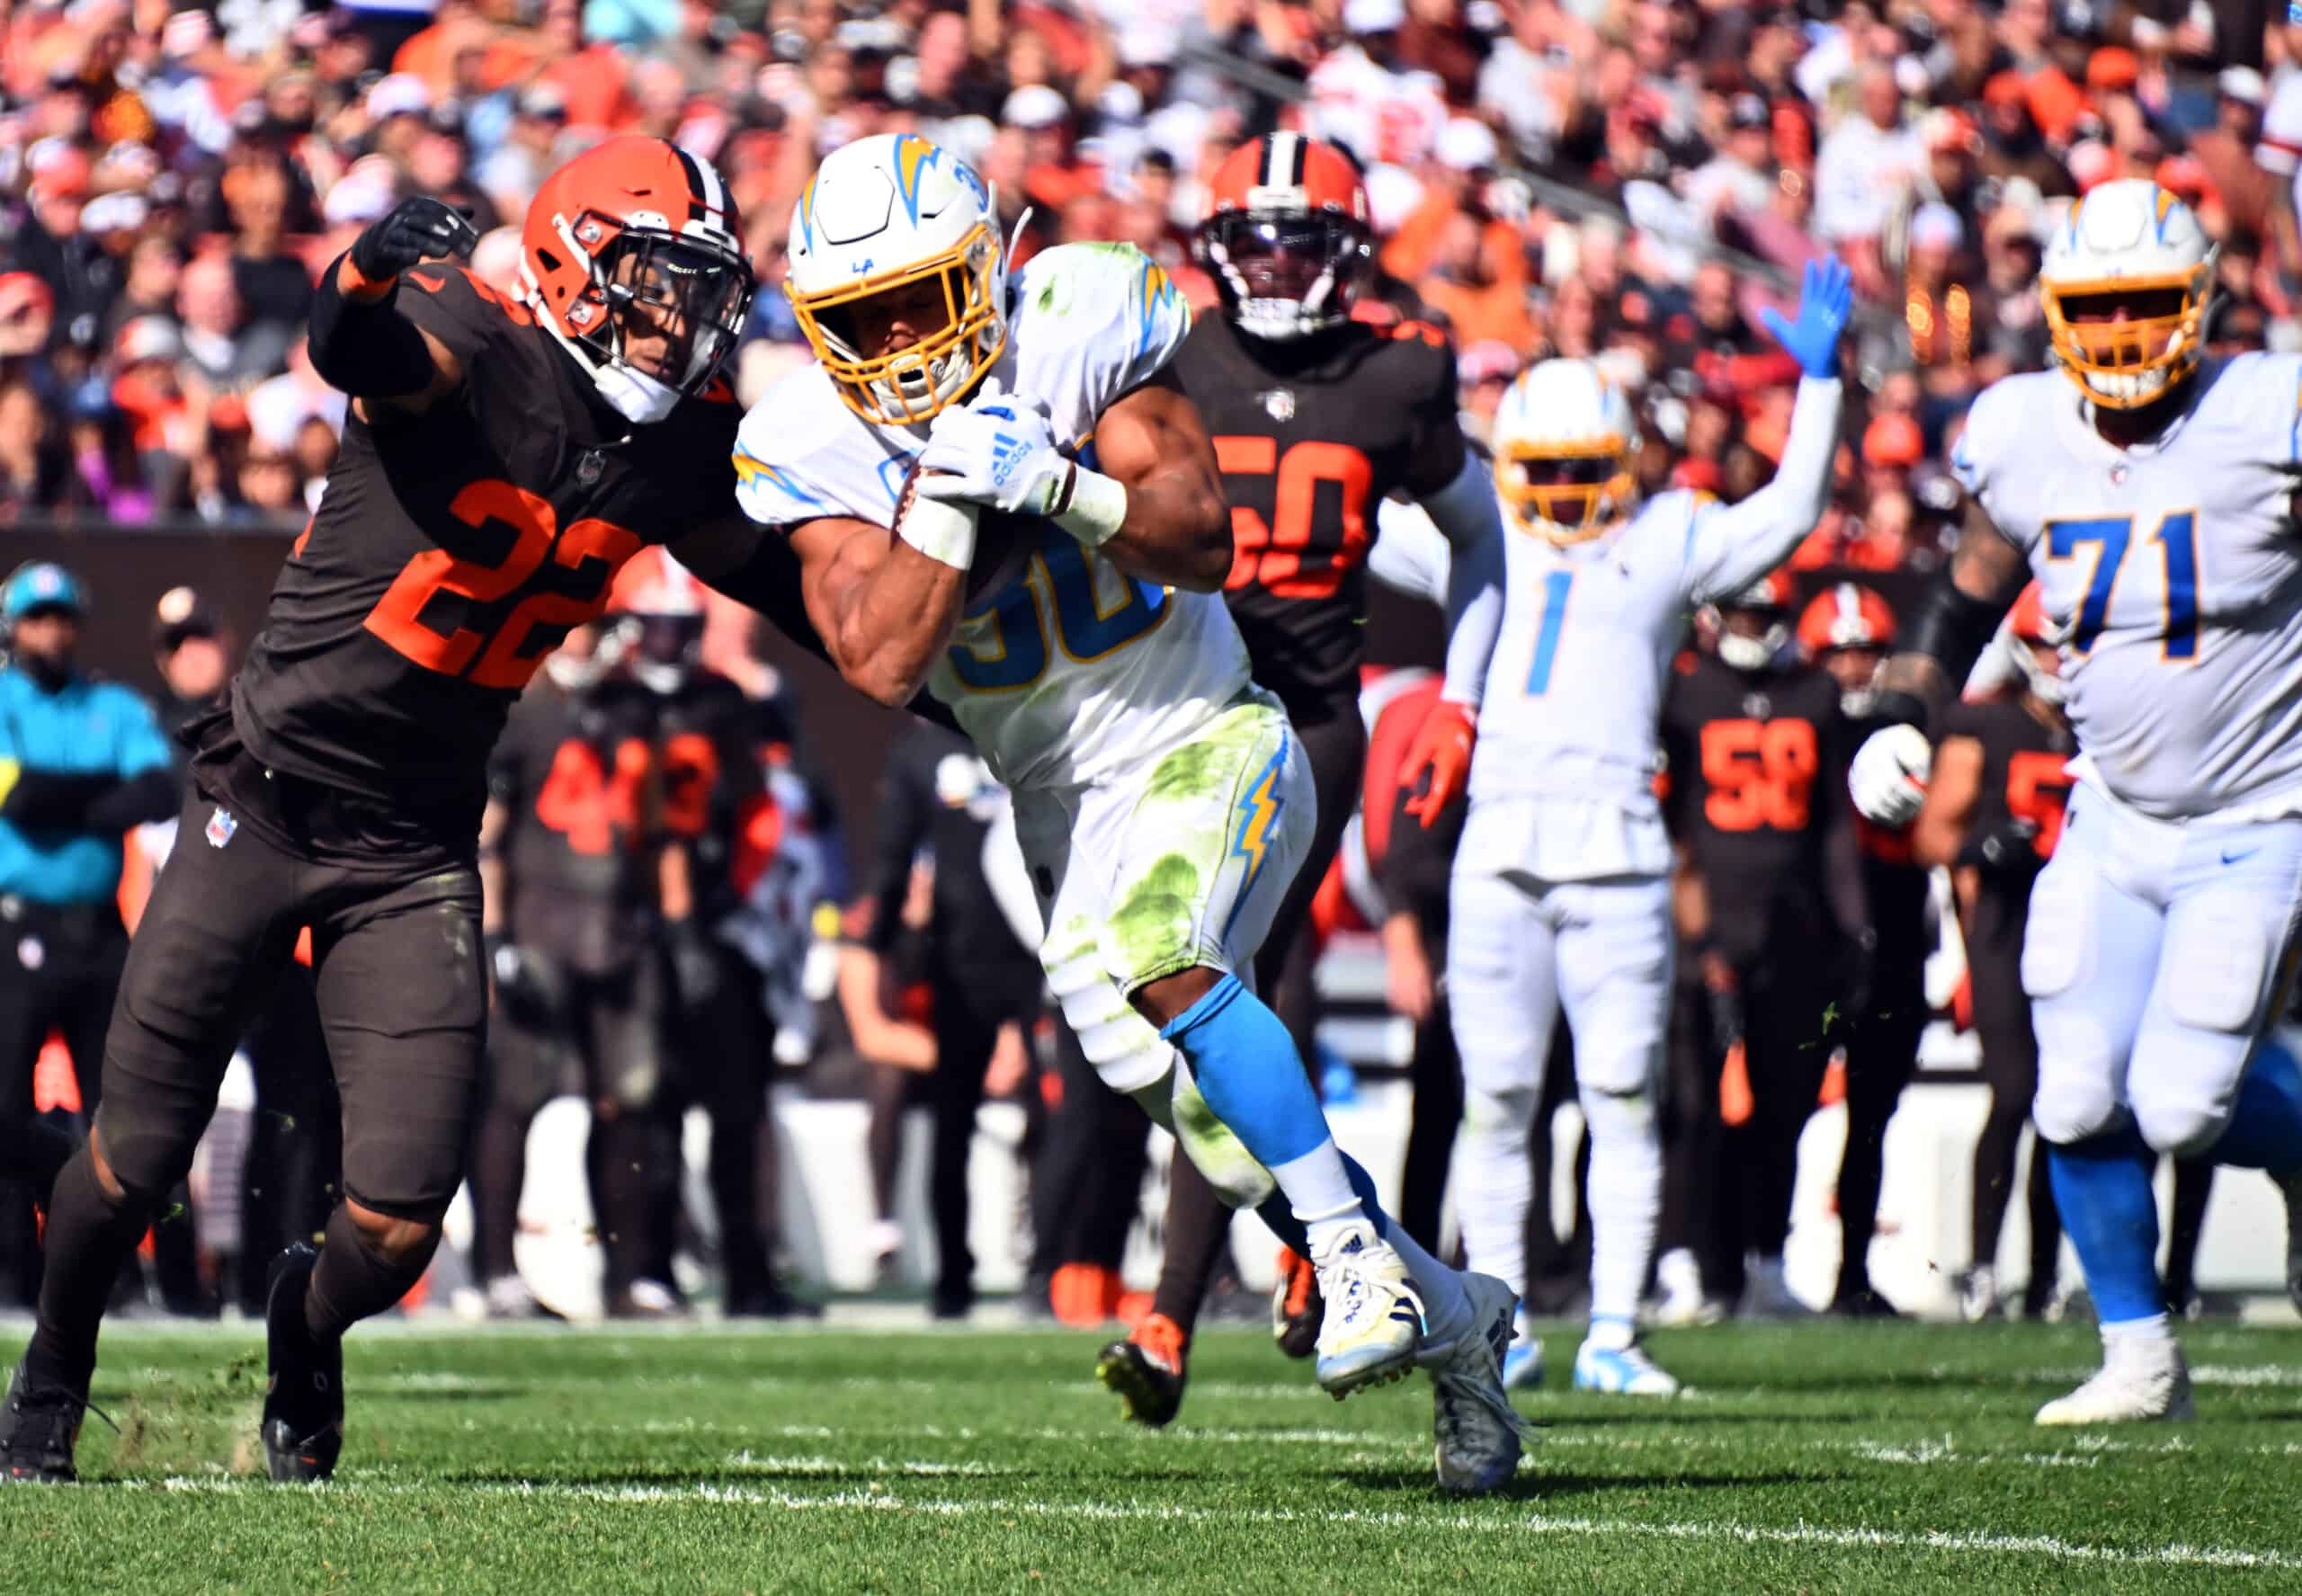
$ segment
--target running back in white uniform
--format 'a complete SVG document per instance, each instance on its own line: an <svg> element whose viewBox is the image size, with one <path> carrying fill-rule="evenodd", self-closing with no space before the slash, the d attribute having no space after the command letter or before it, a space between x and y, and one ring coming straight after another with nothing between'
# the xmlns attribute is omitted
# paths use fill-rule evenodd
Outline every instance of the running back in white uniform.
<svg viewBox="0 0 2302 1596"><path fill-rule="evenodd" d="M1976 398L1953 465L1992 522L2029 554L2049 619L2069 629L2061 664L2081 752L2062 841L2034 890L2022 961L2042 1057L2034 1119L2047 1139L2065 1146L2120 1128L2129 1113L2154 1148L2187 1155L2212 1147L2226 1127L2255 1039L2271 1021L2302 912L2302 549L2295 531L2292 497L2302 482L2302 359L2252 353L2202 365L2191 408L2151 444L2120 451L2096 432L2076 391L2058 372L2014 377Z"/></svg>
<svg viewBox="0 0 2302 1596"><path fill-rule="evenodd" d="M2302 539L2297 538L2293 498L2302 485L2302 357L2247 353L2200 368L2195 405L2154 443L2120 451L2099 436L2069 382L2057 371L2017 376L1994 384L1976 400L1952 461L1960 480L2003 533L2029 553L2048 617L2069 630L2062 667L2082 753L2073 768L2082 779L2142 813L2168 820L2218 814L2261 817L2302 811Z"/></svg>
<svg viewBox="0 0 2302 1596"><path fill-rule="evenodd" d="M1220 594L1172 592L1125 574L1048 522L1038 553L1019 578L972 605L928 684L977 744L1000 782L1012 788L1093 783L1190 737L1248 686L1246 653ZM1054 432L1075 457L1093 465L1093 432L1105 407L1164 368L1189 333L1191 311L1161 269L1131 245L1072 244L1039 252L1014 278L1011 337L990 378L1049 404ZM746 416L737 440L738 500L753 520L786 526L832 514L885 524L924 438L924 428L868 424L843 406L820 366L784 377ZM1159 646L1136 646L1155 633Z"/></svg>
<svg viewBox="0 0 2302 1596"><path fill-rule="evenodd" d="M971 606L927 686L954 714L1013 798L1015 831L1047 929L1039 951L1052 987L1102 1079L1174 1124L1194 1159L1228 1198L1251 1207L1270 1193L1270 1179L1204 1109L1174 1053L1127 1000L1142 985L1196 966L1245 972L1307 846L1315 816L1307 767L1277 701L1251 684L1245 647L1220 594L1174 592L1128 575L1049 522L1023 575ZM1104 409L1165 367L1189 331L1190 309L1156 264L1130 245L1073 244L1040 252L1013 278L1009 342L988 377L1049 406L1054 432L1083 463L1093 464L1093 432ZM738 500L755 521L785 527L831 515L886 524L927 429L865 423L842 403L820 367L787 376L746 416L737 440Z"/></svg>

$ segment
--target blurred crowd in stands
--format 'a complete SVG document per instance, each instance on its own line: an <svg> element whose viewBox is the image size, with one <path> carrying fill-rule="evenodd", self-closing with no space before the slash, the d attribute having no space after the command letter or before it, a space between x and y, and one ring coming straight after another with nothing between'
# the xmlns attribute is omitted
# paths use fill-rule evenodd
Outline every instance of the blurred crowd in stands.
<svg viewBox="0 0 2302 1596"><path fill-rule="evenodd" d="M1784 431L1793 368L1757 327L1754 310L1819 249L1855 263L1863 309L1856 365L1869 397L1843 463L1844 495L1807 561L1878 569L1928 561L1950 509L1945 437L1982 383L2039 362L2045 339L2031 279L2065 201L2115 176L2150 175L2191 201L2222 246L2221 343L2255 346L2276 334L2302 262L2290 189L2302 129L2302 32L2239 0L1809 2L1804 6L1627 0L1152 0L1150 4L789 0L459 0L312 9L294 1L19 0L0 26L0 516L295 525L319 488L344 402L311 372L299 337L315 272L400 197L428 192L467 208L483 236L473 267L502 287L517 280L517 226L543 173L608 131L669 136L728 177L763 286L779 283L790 209L818 154L865 132L915 129L966 155L994 182L1021 258L1063 238L1127 238L1152 252L1202 305L1214 292L1187 252L1204 174L1240 138L1283 123L1341 142L1367 167L1387 299L1452 332L1474 426L1517 369L1548 353L1599 354L1643 398L1647 476L1736 495L1762 475ZM738 370L746 397L807 352L781 294L760 293Z"/></svg>

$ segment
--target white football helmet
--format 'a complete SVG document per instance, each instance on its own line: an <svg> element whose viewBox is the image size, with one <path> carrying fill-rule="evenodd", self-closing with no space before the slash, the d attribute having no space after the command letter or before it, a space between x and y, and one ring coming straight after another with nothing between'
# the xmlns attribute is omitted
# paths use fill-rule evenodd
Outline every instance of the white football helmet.
<svg viewBox="0 0 2302 1596"><path fill-rule="evenodd" d="M1515 379L1499 403L1492 428L1495 476L1501 501L1518 527L1561 546L1601 537L1628 515L1636 498L1632 464L1639 441L1628 395L1592 361L1554 358L1533 366Z"/></svg>
<svg viewBox="0 0 2302 1596"><path fill-rule="evenodd" d="M965 392L995 363L1006 343L1004 261L991 192L977 172L950 152L915 134L882 134L850 142L825 157L799 199L790 227L787 290L802 329L844 403L866 422L902 425L923 424ZM946 319L941 327L887 355L858 347L851 317L859 302L923 282L941 284Z"/></svg>
<svg viewBox="0 0 2302 1596"><path fill-rule="evenodd" d="M2146 178L2101 183L2072 205L2066 219L2048 239L2038 283L2056 355L2064 370L2090 399L2106 408L2127 409L2146 406L2189 375L2200 360L2216 286L2216 252L2187 203Z"/></svg>

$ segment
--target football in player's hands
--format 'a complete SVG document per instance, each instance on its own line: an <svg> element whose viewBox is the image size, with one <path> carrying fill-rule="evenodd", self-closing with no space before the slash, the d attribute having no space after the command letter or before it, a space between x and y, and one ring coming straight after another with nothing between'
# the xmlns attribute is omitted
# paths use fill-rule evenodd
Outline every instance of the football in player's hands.
<svg viewBox="0 0 2302 1596"><path fill-rule="evenodd" d="M1867 738L1857 752L1849 770L1849 789L1858 812L1875 824L1897 828L1910 824L1923 807L1931 774L1932 747L1923 732L1914 726L1904 724L1885 727Z"/></svg>
<svg viewBox="0 0 2302 1596"><path fill-rule="evenodd" d="M1038 543L1040 524L1029 518L960 502L953 506L975 513L977 526L976 546L965 588L968 602L989 596L1020 576ZM890 533L891 539L899 539L903 519L918 497L918 486L923 477L940 474L925 470L918 460L915 460L899 487Z"/></svg>

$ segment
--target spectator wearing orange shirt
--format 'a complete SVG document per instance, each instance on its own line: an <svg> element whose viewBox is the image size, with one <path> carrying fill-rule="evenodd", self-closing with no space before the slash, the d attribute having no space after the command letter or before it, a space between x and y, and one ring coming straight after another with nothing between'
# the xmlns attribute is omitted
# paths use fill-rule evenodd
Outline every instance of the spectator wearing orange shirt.
<svg viewBox="0 0 2302 1596"><path fill-rule="evenodd" d="M620 130L637 113L629 88L625 55L606 42L585 43L581 0L549 0L542 15L541 32L544 47L552 62L540 74L540 81L560 91L571 125L602 130Z"/></svg>

